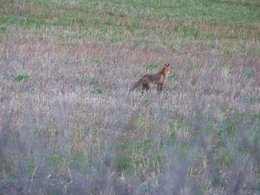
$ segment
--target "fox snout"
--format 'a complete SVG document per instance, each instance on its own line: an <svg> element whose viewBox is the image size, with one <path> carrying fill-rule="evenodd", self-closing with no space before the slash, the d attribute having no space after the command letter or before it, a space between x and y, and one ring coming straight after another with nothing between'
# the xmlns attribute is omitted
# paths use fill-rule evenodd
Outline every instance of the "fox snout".
<svg viewBox="0 0 260 195"><path fill-rule="evenodd" d="M170 67L169 68L170 64L165 64L164 66L164 70L167 75L171 73L172 71Z"/></svg>

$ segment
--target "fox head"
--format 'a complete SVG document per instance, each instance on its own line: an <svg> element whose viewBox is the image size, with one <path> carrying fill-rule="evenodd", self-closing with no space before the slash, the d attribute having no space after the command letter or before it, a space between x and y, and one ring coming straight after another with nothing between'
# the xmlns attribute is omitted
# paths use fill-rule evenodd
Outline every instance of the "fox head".
<svg viewBox="0 0 260 195"><path fill-rule="evenodd" d="M165 64L162 70L163 73L167 76L171 73L171 69L170 66L169 68L170 64Z"/></svg>

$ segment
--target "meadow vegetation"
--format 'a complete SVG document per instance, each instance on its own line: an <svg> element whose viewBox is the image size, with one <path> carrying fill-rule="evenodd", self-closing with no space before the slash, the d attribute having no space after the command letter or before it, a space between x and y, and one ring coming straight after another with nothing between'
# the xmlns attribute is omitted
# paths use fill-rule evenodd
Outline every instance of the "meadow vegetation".
<svg viewBox="0 0 260 195"><path fill-rule="evenodd" d="M0 0L0 194L224 194L260 194L260 189L260 11L260 3L256 0L121 0ZM158 71L164 63L170 64L173 71L165 85L161 94L157 94L155 88L141 95L140 91L128 92L131 85L145 73Z"/></svg>

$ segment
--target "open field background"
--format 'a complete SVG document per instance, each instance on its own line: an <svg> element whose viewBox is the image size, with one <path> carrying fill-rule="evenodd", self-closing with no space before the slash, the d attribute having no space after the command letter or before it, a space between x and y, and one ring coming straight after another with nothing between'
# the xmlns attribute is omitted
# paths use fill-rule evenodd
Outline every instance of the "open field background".
<svg viewBox="0 0 260 195"><path fill-rule="evenodd" d="M256 0L185 0L126 0L88 0L0 0L0 194L224 194L260 194L260 12L260 3ZM173 71L159 96L154 89L141 96L139 91L129 93L127 89L144 73L157 71L164 63L170 63Z"/></svg>

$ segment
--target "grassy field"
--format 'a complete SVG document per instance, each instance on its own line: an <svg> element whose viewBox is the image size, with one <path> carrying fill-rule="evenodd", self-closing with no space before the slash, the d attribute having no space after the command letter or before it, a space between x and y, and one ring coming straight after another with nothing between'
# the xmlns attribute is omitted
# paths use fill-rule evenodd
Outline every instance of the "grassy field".
<svg viewBox="0 0 260 195"><path fill-rule="evenodd" d="M156 194L206 194L219 195L237 194L260 195L260 5L259 1L255 0L88 0L0 0L0 194ZM173 71L160 94L153 89L142 95L140 91L128 92L131 85L145 73L158 71L164 63L170 64Z"/></svg>

